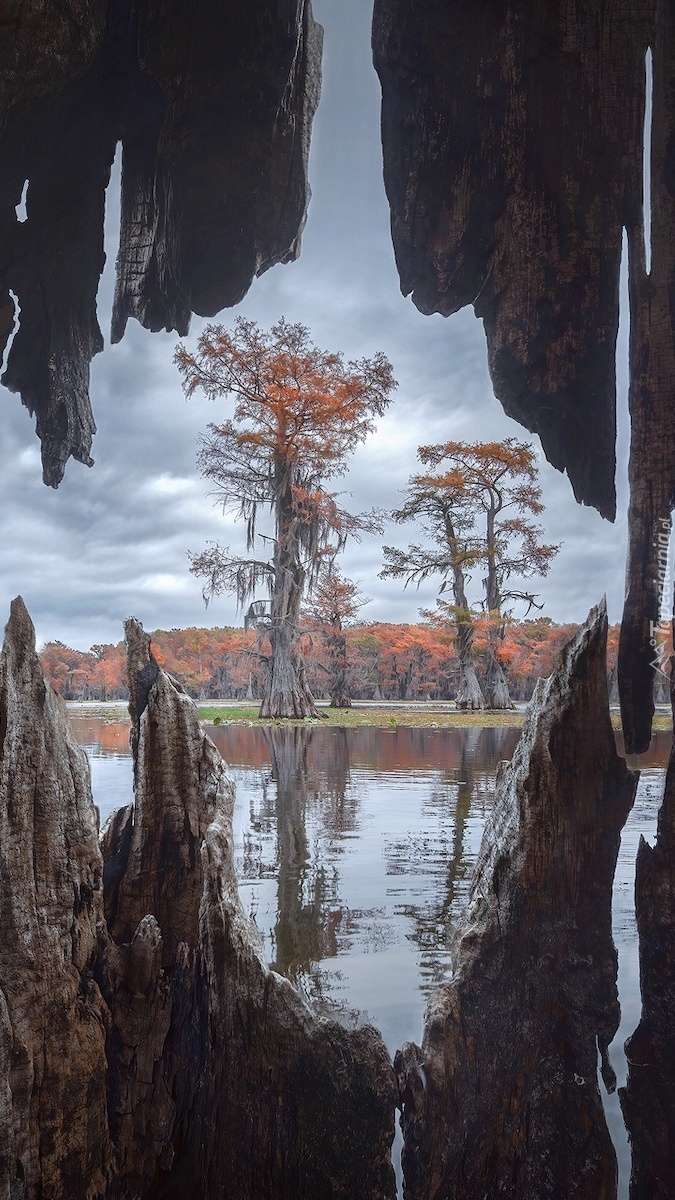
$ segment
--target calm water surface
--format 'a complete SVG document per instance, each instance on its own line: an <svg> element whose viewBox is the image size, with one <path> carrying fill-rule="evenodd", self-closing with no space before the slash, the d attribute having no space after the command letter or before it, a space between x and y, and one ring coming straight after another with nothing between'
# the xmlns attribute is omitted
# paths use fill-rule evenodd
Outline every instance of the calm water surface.
<svg viewBox="0 0 675 1200"><path fill-rule="evenodd" d="M237 789L234 823L236 864L242 904L259 929L269 962L324 1011L338 1011L348 1020L366 1017L379 1027L391 1052L409 1039L420 1041L425 1003L431 989L449 974L451 935L463 908L486 817L492 802L496 764L512 755L520 732L514 728L420 729L279 728L225 725L208 730L230 767ZM622 1044L638 1023L640 1008L636 933L633 904L634 864L640 835L653 842L671 734L657 732L648 755L643 756L637 800L623 834L614 892L614 935L618 950L622 1023L610 1053L621 1086L626 1080ZM75 716L76 735L90 756L94 797L104 821L109 812L133 799L127 726ZM620 1161L619 1200L628 1195L629 1159L617 1097L609 1097L605 1107Z"/></svg>

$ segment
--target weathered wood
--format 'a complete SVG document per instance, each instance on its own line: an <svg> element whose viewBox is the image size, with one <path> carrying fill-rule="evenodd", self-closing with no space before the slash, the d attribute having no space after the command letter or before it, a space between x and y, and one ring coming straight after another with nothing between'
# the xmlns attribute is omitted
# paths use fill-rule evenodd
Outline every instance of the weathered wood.
<svg viewBox="0 0 675 1200"><path fill-rule="evenodd" d="M576 498L614 517L615 364L622 226L641 197L641 158L645 52L649 41L654 0L596 0L572 6L564 0L524 5L518 0L502 0L477 6L469 0L376 0L373 29L374 60L382 85L382 127L385 183L391 209L393 239L402 290L423 312L449 314L470 303L484 320L494 391L508 413L540 437L549 462L568 473Z"/></svg>
<svg viewBox="0 0 675 1200"><path fill-rule="evenodd" d="M564 0L524 6L515 0L501 0L480 8L461 0L440 6L433 0L376 0L373 30L375 64L381 79L384 167L401 288L423 312L451 313L470 302L484 321L494 390L507 412L540 437L549 462L568 473L576 497L614 518L615 364L622 230L628 233L631 317L630 356L631 461L627 590L619 657L619 686L627 751L640 752L648 748L653 710L654 630L671 609L660 578L660 536L669 532L675 493L675 38L671 0L597 0L572 7ZM646 231L643 209L643 131L645 112L645 54L653 50L650 229ZM650 239L651 265L646 264L645 236Z"/></svg>
<svg viewBox="0 0 675 1200"><path fill-rule="evenodd" d="M216 748L201 730L194 703L157 667L139 623L127 622L136 803L117 814L103 832L104 874L86 758L73 741L64 706L44 682L28 614L18 600L14 603L0 666L0 1115L0 1198L7 1200L233 1200L394 1200L395 1186L390 1156L397 1092L393 1067L379 1033L367 1026L351 1031L315 1017L288 981L265 967L255 926L245 918L238 898L232 847L233 786Z"/></svg>
<svg viewBox="0 0 675 1200"><path fill-rule="evenodd" d="M191 310L207 317L242 300L254 277L278 262L296 258L308 200L307 165L311 124L319 93L322 32L313 20L309 0L276 0L271 4L238 0L227 5L201 4L198 13L176 4L167 11L157 3L144 4L139 24L139 58L142 70L158 85L162 106L146 104L141 121L133 118L123 164L123 213L112 341L120 340L128 316L135 316L149 329L174 328L185 334Z"/></svg>
<svg viewBox="0 0 675 1200"><path fill-rule="evenodd" d="M4 4L0 24L0 134L11 110L29 107L44 98L55 96L69 80L85 71L102 42L105 31L107 0L63 0L58 4L45 0L9 0Z"/></svg>
<svg viewBox="0 0 675 1200"><path fill-rule="evenodd" d="M0 146L0 280L17 296L21 314L19 327L11 347L2 381L10 390L20 392L25 406L36 419L36 432L42 443L43 480L56 487L69 457L88 465L95 426L89 398L89 370L91 359L104 347L96 313L96 293L104 264L103 231L105 197L118 134L111 120L109 97L101 86L100 72L106 54L103 45L87 71L68 83L60 93L11 113ZM15 211L27 179L26 222L19 223Z"/></svg>
<svg viewBox="0 0 675 1200"><path fill-rule="evenodd" d="M597 1079L598 1048L603 1056L606 1079L612 1083L606 1051L619 1023L616 983L617 960L611 933L611 891L621 829L633 800L637 778L617 756L609 714L605 671L606 619L604 607L595 611L565 650L551 678L538 684L514 758L498 775L494 808L486 827L466 914L455 951L453 979L433 994L427 1011L422 1048L407 1044L395 1059L403 1098L404 1166L407 1200L471 1200L485 1196L515 1200L615 1200L616 1160L604 1117Z"/></svg>
<svg viewBox="0 0 675 1200"><path fill-rule="evenodd" d="M192 311L208 316L243 299L254 277L274 264L296 258L308 201L307 162L311 123L319 92L322 29L313 21L309 0L241 0L225 5L208 0L196 6L122 0L66 0L62 3L32 0L0 23L0 66L8 69L0 84L0 242L1 350L12 328L8 290L18 295L22 323L10 351L3 381L36 416L45 482L58 487L69 456L90 465L94 423L88 395L90 359L104 347L96 315L96 295L103 264L104 198L117 143L123 142L122 216L111 338L119 341L130 315L149 328L187 330ZM20 224L14 211L28 179L27 221Z"/></svg>
<svg viewBox="0 0 675 1200"><path fill-rule="evenodd" d="M653 847L642 838L638 849L635 890L638 932L642 1010L638 1027L626 1043L626 1054L629 1066L627 1086L620 1093L621 1104L630 1138L632 1154L630 1200L671 1200L675 1176L675 752L673 748L669 761L656 841ZM671 674L671 703L675 712L675 674Z"/></svg>
<svg viewBox="0 0 675 1200"><path fill-rule="evenodd" d="M619 687L626 752L639 753L648 750L654 706L652 696L655 663L659 663L654 638L661 622L667 633L673 602L667 567L672 508L675 503L675 14L671 0L658 0L654 40L651 143L651 221L649 230L651 261L647 270L642 212L634 213L629 229L630 298L631 316L630 369L631 452L629 469L630 491L627 591L619 647Z"/></svg>
<svg viewBox="0 0 675 1200"><path fill-rule="evenodd" d="M112 929L122 953L136 958L132 970L146 980L143 994L159 1004L160 1018L169 989L171 1013L161 1054L161 1078L145 1098L137 1087L130 1105L117 1104L118 1121L156 1128L158 1103L170 1117L157 1167L161 1178L145 1194L186 1200L220 1196L226 1179L228 1200L248 1200L249 1196L381 1200L396 1194L390 1157L396 1090L392 1065L378 1032L368 1027L353 1032L315 1018L288 982L265 967L256 928L245 918L238 897L232 847L233 786L215 746L201 729L194 704L155 664L147 637L136 621L126 625L135 769L136 807L129 852L119 885ZM159 924L145 919L131 941L129 934L142 910L160 916ZM114 1017L119 984L114 983L111 1004ZM128 1048L128 1016L125 1009L125 1044Z"/></svg>
<svg viewBox="0 0 675 1200"><path fill-rule="evenodd" d="M114 1177L114 1151L109 1133L105 1085L107 1036L111 1018L94 977L98 951L98 929L103 917L101 856L97 838L97 817L91 798L88 762L69 729L64 705L45 682L35 647L34 629L21 598L12 603L0 664L0 1198L28 1200L100 1200Z"/></svg>

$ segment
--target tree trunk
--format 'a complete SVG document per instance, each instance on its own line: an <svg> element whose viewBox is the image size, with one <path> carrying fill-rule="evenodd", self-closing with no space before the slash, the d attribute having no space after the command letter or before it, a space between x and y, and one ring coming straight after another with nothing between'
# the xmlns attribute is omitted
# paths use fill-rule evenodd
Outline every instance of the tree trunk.
<svg viewBox="0 0 675 1200"><path fill-rule="evenodd" d="M495 519L498 509L493 498L491 505L486 514L486 559L487 575L485 580L486 600L487 611L491 615L500 613L502 601L497 570L495 532Z"/></svg>
<svg viewBox="0 0 675 1200"><path fill-rule="evenodd" d="M504 671L495 654L494 649L490 646L488 650L488 663L485 690L486 704L489 709L514 709L514 704L510 696L508 683Z"/></svg>
<svg viewBox="0 0 675 1200"><path fill-rule="evenodd" d="M329 685L330 708L350 708L352 703L348 684L346 636L341 629L332 631L327 640L330 676Z"/></svg>
<svg viewBox="0 0 675 1200"><path fill-rule="evenodd" d="M259 717L303 719L307 717L321 717L305 679L304 664L296 651L297 631L290 619L283 619L270 629L270 638L272 653L264 694L259 713Z"/></svg>
<svg viewBox="0 0 675 1200"><path fill-rule="evenodd" d="M476 673L473 658L473 641L474 631L471 623L458 621L456 642L459 665L459 679L456 700L457 707L462 709L481 710L485 708L485 703L483 695Z"/></svg>
<svg viewBox="0 0 675 1200"><path fill-rule="evenodd" d="M452 561L452 583L453 595L456 608L457 634L456 645L459 664L459 677L456 701L457 707L462 709L481 710L486 707L482 691L476 675L473 653L474 630L465 589L465 580L461 557L458 551L458 542L451 514L446 512L446 539L453 550Z"/></svg>
<svg viewBox="0 0 675 1200"><path fill-rule="evenodd" d="M399 677L398 681L399 699L403 701L408 701L411 697L411 687L413 675L413 664L411 661L405 669L404 673Z"/></svg>
<svg viewBox="0 0 675 1200"><path fill-rule="evenodd" d="M673 186L672 132L675 119L675 23L672 6L667 0L656 5L656 29L654 33L651 133L651 222L647 235L651 246L650 264L646 263L642 207L638 198L628 230L630 323L630 386L631 442L629 474L627 589L621 629L618 666L622 723L627 753L642 753L649 748L654 707L653 684L660 666L654 643L660 626L666 632L672 609L672 586L669 576L667 549L671 537L673 498L675 494L675 423L673 405L673 380L675 376L675 190Z"/></svg>
<svg viewBox="0 0 675 1200"><path fill-rule="evenodd" d="M490 617L499 621L502 601L497 570L495 533L495 517L499 509L494 499L487 513L486 536L487 554L486 605ZM514 708L505 674L496 656L493 644L488 645L488 661L485 688L487 708L502 710ZM493 639L496 635L501 639L504 630L498 631L493 627L490 632Z"/></svg>
<svg viewBox="0 0 675 1200"><path fill-rule="evenodd" d="M271 656L259 716L269 718L292 718L321 717L305 678L304 664L298 652L300 610L306 574L301 563L290 499L278 502L277 534L273 559L274 575L268 636L271 644Z"/></svg>
<svg viewBox="0 0 675 1200"><path fill-rule="evenodd" d="M93 971L103 913L101 882L103 866L97 835L97 817L91 801L89 765L68 724L65 706L45 683L35 647L35 632L22 600L18 597L12 604L0 661L0 911L2 918L0 952L0 1195L5 1198L48 1196L53 1200L88 1200L104 1195L115 1166L115 1149L111 1141L105 1085L108 1062L106 1039L110 1017Z"/></svg>

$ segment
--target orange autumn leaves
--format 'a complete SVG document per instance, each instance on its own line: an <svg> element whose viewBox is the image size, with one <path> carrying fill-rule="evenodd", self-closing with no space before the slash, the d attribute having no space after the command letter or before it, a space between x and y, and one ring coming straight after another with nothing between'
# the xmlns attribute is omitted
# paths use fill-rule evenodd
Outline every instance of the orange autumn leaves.
<svg viewBox="0 0 675 1200"><path fill-rule="evenodd" d="M420 624L376 623L349 624L344 630L353 699L414 700L454 698L457 675L457 661L452 628ZM153 651L163 667L180 680L193 697L207 699L227 697L244 701L259 696L260 679L258 661L247 652L255 646L256 635L239 628L221 627L153 632ZM124 644L91 647L87 652L72 649L59 642L50 642L40 651L47 679L66 699L103 701L126 698ZM557 653L578 627L572 624L556 625L542 617L530 621L508 623L499 649L515 699L528 699L538 678L550 675ZM318 696L327 695L327 681L322 665L326 650L315 619L307 619L302 644L308 674ZM478 619L475 644L479 673L484 665L489 632ZM611 626L609 635L608 673L611 684L615 676L619 626Z"/></svg>

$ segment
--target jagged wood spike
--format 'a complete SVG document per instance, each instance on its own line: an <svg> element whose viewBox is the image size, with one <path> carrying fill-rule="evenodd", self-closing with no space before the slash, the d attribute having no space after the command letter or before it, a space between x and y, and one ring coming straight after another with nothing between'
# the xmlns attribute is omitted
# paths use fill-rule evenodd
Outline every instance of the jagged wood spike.
<svg viewBox="0 0 675 1200"><path fill-rule="evenodd" d="M48 1196L53 1200L101 1200L114 1178L114 1149L109 1135L106 1090L106 1042L111 1017L95 979L102 917L102 860L98 844L97 814L92 801L88 762L70 730L65 705L46 683L35 647L35 631L21 597L13 600L0 661L0 1190L2 1200Z"/></svg>
<svg viewBox="0 0 675 1200"><path fill-rule="evenodd" d="M315 1017L288 981L266 968L257 932L240 905L233 856L232 815L235 790L216 747L201 729L195 704L155 663L148 637L136 620L126 622L136 804L131 830L129 813L110 824L104 843L106 861L114 861L114 901L107 912L115 945L110 954L111 1009L125 1053L111 1064L117 1139L133 1166L131 1150L152 1141L162 1197L189 1200L220 1197L226 1178L228 1200L269 1199L394 1200L395 1184L390 1155L397 1095L393 1067L379 1033L367 1026L353 1032ZM148 1070L138 1070L138 1051L151 1036L154 1049L153 1090L143 1092ZM145 1005L126 999L141 994ZM148 1155L146 1189L152 1176Z"/></svg>
<svg viewBox="0 0 675 1200"><path fill-rule="evenodd" d="M633 800L638 778L617 755L609 713L606 678L606 610L602 604L563 651L551 678L538 683L514 757L498 774L494 808L487 821L466 914L453 955L453 977L430 998L421 1049L409 1043L395 1058L403 1099L405 1200L471 1200L488 1194L510 1200L616 1200L616 1159L605 1121L597 1080L598 1048L602 1054L606 1081L613 1085L606 1051L619 1024L616 983L617 959L611 932L611 891L621 830Z"/></svg>

